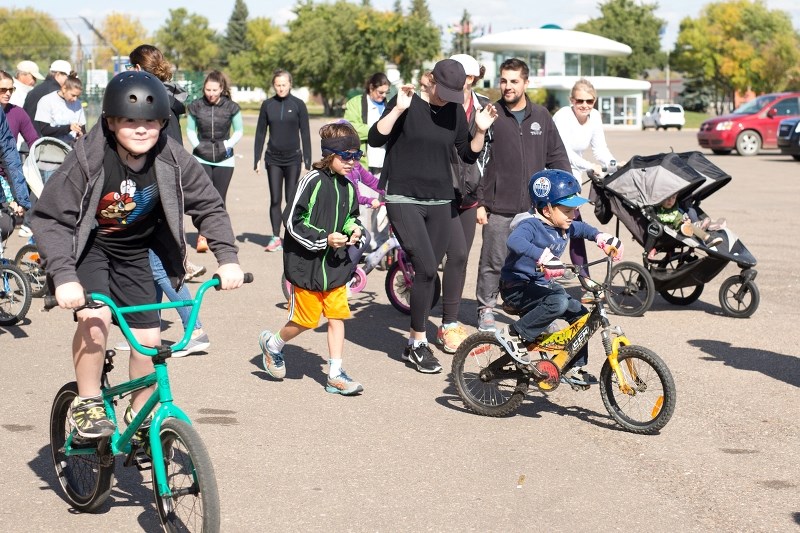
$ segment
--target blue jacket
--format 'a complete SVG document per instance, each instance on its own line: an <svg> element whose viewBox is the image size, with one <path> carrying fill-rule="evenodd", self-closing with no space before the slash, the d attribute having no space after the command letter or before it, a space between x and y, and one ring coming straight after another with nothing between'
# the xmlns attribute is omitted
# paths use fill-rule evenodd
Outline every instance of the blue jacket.
<svg viewBox="0 0 800 533"><path fill-rule="evenodd" d="M540 217L527 212L517 215L511 222L512 231L507 241L508 253L505 263L501 270L501 281L532 281L540 285L546 286L550 283L539 269L537 264L545 248L549 248L554 257L560 257L566 248L570 238L581 238L594 240L599 232L595 227L581 221L573 221L568 230L562 230L544 223Z"/></svg>
<svg viewBox="0 0 800 533"><path fill-rule="evenodd" d="M27 185L22 170L22 165L19 154L16 147L16 139L12 134L4 111L0 108L0 162L6 170L6 176L8 176L13 186L13 190L16 201L21 206L26 209L30 209L31 205L28 193Z"/></svg>

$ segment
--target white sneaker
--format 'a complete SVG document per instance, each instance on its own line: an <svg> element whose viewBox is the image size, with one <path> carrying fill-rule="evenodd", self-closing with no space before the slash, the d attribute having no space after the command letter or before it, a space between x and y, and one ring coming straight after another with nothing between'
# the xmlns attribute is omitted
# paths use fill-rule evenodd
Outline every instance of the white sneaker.
<svg viewBox="0 0 800 533"><path fill-rule="evenodd" d="M180 358L192 354L205 351L210 347L210 342L207 333L203 333L191 339L183 350L177 351L172 353L172 358Z"/></svg>
<svg viewBox="0 0 800 533"><path fill-rule="evenodd" d="M20 237L27 238L31 237L33 235L32 231L29 227L25 225L21 225L18 234Z"/></svg>

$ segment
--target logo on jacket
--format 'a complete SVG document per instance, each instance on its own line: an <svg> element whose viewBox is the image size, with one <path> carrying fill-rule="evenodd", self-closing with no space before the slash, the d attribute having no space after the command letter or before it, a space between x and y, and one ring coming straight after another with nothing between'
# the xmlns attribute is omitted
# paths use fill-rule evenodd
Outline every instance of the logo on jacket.
<svg viewBox="0 0 800 533"><path fill-rule="evenodd" d="M541 135L543 134L541 125L537 122L533 122L530 127L530 131L531 135Z"/></svg>

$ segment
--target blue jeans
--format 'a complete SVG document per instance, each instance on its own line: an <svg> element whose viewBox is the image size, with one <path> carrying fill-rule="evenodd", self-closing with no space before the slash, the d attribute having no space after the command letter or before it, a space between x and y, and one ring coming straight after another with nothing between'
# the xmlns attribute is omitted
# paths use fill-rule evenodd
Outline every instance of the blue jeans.
<svg viewBox="0 0 800 533"><path fill-rule="evenodd" d="M151 249L149 255L150 265L152 270L155 283L156 293L156 302L161 302L164 294L172 302L182 300L191 300L192 297L185 283L182 286L178 292L173 288L160 259ZM190 315L191 307L178 307L176 309L180 316L185 331ZM195 329L203 329L199 316L195 324Z"/></svg>
<svg viewBox="0 0 800 533"><path fill-rule="evenodd" d="M554 282L547 286L542 286L535 283L515 282L510 283L501 281L501 295L504 302L509 305L524 312L519 320L513 323L514 328L524 342L530 342L543 332L555 319L563 319L571 323L589 312L578 300L568 295L562 286ZM588 344L580 350L571 366L585 366L588 361Z"/></svg>

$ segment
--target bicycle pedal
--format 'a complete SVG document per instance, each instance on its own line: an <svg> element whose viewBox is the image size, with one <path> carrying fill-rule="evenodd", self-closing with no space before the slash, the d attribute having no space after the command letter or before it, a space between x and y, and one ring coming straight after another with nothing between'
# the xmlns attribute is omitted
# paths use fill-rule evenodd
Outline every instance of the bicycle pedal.
<svg viewBox="0 0 800 533"><path fill-rule="evenodd" d="M135 466L140 471L150 470L152 467L152 458L145 452L143 448L135 446L127 456L124 463L124 467Z"/></svg>

